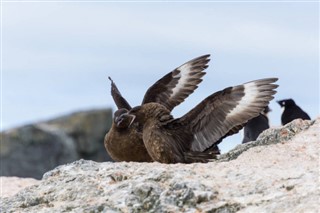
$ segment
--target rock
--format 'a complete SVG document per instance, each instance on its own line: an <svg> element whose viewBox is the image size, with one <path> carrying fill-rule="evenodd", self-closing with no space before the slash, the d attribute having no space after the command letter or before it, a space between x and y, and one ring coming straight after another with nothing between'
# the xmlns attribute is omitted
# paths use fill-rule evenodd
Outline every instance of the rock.
<svg viewBox="0 0 320 213"><path fill-rule="evenodd" d="M66 135L63 131L56 129L44 124L38 124L34 125L29 125L2 133L1 136L0 152L1 156L1 176L7 176L30 177L41 179L43 174L59 165L72 162L79 159L74 142L71 138Z"/></svg>
<svg viewBox="0 0 320 213"><path fill-rule="evenodd" d="M1 176L34 177L32 178L41 179L43 174L59 165L69 163L83 158L84 159L99 161L112 161L104 147L104 136L111 126L112 116L112 109L105 109L103 110L92 110L75 113L44 122L28 125L22 127L9 130L0 133L1 139L0 147L1 167Z"/></svg>
<svg viewBox="0 0 320 213"><path fill-rule="evenodd" d="M223 156L217 161L204 164L199 163L191 164L172 164L123 162L117 163L108 162L100 163L85 160L81 160L65 165L60 166L51 171L47 172L39 183L23 190L11 197L1 198L1 212L142 212L318 212L320 205L318 201L320 196L319 185L319 149L320 117L314 122L297 120L283 128L268 130L254 142L242 145L233 150L233 154Z"/></svg>
<svg viewBox="0 0 320 213"><path fill-rule="evenodd" d="M309 120L296 119L289 123L283 128L279 129L270 128L266 130L260 134L256 141L252 142L249 142L249 143L245 145L241 144L231 150L227 153L220 156L218 157L219 161L227 161L235 159L242 153L247 150L253 147L258 146L268 145L274 143L279 143L279 141L287 141L294 137L296 134L300 132L309 128L315 121L310 122Z"/></svg>
<svg viewBox="0 0 320 213"><path fill-rule="evenodd" d="M54 127L61 129L70 137L75 141L78 153L81 158L100 162L105 161L112 161L111 157L109 156L104 147L104 139L105 135L110 128L112 123L112 118L113 114L111 109L104 109L100 110L93 110L74 113L70 115L64 116L45 122L47 124Z"/></svg>
<svg viewBox="0 0 320 213"><path fill-rule="evenodd" d="M1 193L0 197L8 197L12 196L21 190L29 186L35 185L36 184L40 182L41 181L31 178L27 178L9 177L0 177L1 189Z"/></svg>

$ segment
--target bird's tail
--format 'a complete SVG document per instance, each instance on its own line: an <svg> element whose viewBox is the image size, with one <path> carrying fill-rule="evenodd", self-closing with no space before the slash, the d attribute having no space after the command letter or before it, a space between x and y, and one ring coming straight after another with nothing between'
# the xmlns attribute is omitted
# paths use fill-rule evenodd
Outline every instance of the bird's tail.
<svg viewBox="0 0 320 213"><path fill-rule="evenodd" d="M185 152L184 155L185 161L188 163L194 163L198 162L202 163L206 163L215 159L217 159L217 154L218 156L220 154L219 150L213 150L215 151L205 152L199 152L195 151Z"/></svg>

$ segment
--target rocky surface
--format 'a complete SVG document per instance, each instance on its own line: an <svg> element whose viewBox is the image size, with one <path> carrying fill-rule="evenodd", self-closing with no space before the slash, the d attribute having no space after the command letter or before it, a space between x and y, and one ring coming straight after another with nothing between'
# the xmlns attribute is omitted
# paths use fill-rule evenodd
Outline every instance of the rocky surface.
<svg viewBox="0 0 320 213"><path fill-rule="evenodd" d="M9 177L0 177L1 190L0 191L0 197L9 197L14 195L20 191L25 188L39 183L41 181L31 178L27 178Z"/></svg>
<svg viewBox="0 0 320 213"><path fill-rule="evenodd" d="M319 212L320 207L319 200L320 195L319 186L319 151L320 117L314 122L297 120L280 129L270 129L263 133L256 142L240 145L223 156L217 161L204 164L175 164L169 165L157 163L135 163L131 162L115 163L110 162L100 163L82 160L58 167L51 171L47 172L39 183L25 189L11 197L1 198L1 212L141 212L297 212Z"/></svg>
<svg viewBox="0 0 320 213"><path fill-rule="evenodd" d="M42 178L43 174L59 165L69 163L81 159L86 159L98 161L110 161L111 159L105 150L103 143L104 136L111 126L112 112L109 108L108 110L94 110L75 113L52 120L35 124L27 125L22 127L9 130L0 133L1 139L0 147L1 167L1 176L33 177L38 179Z"/></svg>

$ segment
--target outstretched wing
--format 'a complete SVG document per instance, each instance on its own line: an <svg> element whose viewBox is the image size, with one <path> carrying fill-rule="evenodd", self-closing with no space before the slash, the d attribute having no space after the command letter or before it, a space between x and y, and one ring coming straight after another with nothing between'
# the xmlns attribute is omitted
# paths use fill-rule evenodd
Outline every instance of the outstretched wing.
<svg viewBox="0 0 320 213"><path fill-rule="evenodd" d="M191 151L204 151L216 143L221 141L221 139L239 131L246 122L252 118L258 116L261 111L269 104L269 101L273 99L273 95L276 93L275 89L279 85L273 84L278 78L268 78L245 83L245 84L227 88L211 95L205 99L188 113L182 117L171 122L171 125L176 126L183 126L188 128L192 133L194 137L191 146Z"/></svg>
<svg viewBox="0 0 320 213"><path fill-rule="evenodd" d="M247 123L247 122L244 123L234 127L230 130L223 136L217 141L216 141L209 147L204 151L207 152L208 152L212 150L216 150L216 148L214 147L216 147L221 143L223 139L234 134L238 133Z"/></svg>
<svg viewBox="0 0 320 213"><path fill-rule="evenodd" d="M211 55L204 55L189 61L185 63L171 72L167 74L160 79L148 89L141 104L156 102L163 105L171 111L173 108L183 102L198 86L197 85L203 80L201 79L205 74L204 70L208 67L207 63L210 61L209 56Z"/></svg>
<svg viewBox="0 0 320 213"><path fill-rule="evenodd" d="M108 77L111 82L111 94L116 105L117 105L118 109L120 109L124 108L128 110L132 109L131 108L131 107L128 102L124 99L114 82L111 78L112 77Z"/></svg>

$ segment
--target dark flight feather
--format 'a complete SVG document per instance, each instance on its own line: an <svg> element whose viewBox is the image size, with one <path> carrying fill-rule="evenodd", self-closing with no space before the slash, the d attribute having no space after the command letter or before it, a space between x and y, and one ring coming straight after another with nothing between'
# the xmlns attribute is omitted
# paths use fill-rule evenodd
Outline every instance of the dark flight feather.
<svg viewBox="0 0 320 213"><path fill-rule="evenodd" d="M111 77L108 77L111 82L111 94L115 103L116 104L118 109L122 109L123 108L129 110L131 109L131 107L130 105L126 100L121 94L113 80L112 81Z"/></svg>
<svg viewBox="0 0 320 213"><path fill-rule="evenodd" d="M148 89L143 99L142 104L154 102L164 105L167 109L171 110L185 100L198 86L197 85L203 80L201 79L206 73L202 71L208 67L207 63L210 61L209 56L211 55L204 55L197 58L191 60L185 63L163 77Z"/></svg>
<svg viewBox="0 0 320 213"><path fill-rule="evenodd" d="M216 142L221 138L225 136L226 133L230 134L230 133L239 131L240 127L250 119L258 115L269 101L273 99L273 95L277 92L274 89L279 85L271 84L277 80L276 78L271 78L254 81L252 81L242 85L227 88L211 95L204 100L188 113L174 122L185 123L194 135L194 140L192 143L192 151L203 151L212 145L212 141Z"/></svg>

